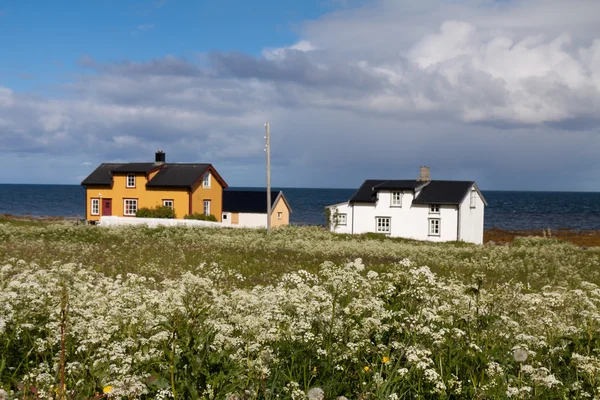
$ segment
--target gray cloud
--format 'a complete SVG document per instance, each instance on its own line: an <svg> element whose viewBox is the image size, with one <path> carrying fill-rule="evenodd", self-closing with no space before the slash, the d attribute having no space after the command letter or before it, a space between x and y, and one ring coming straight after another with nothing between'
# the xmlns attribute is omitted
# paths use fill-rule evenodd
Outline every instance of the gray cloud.
<svg viewBox="0 0 600 400"><path fill-rule="evenodd" d="M165 149L169 161L212 161L231 185L250 186L264 184L263 122L272 122L273 180L276 186L354 187L367 178L399 178L416 176L419 164L431 165L434 178L477 180L484 189L598 189L600 185L600 121L596 115L600 104L600 27L596 3L576 0L574 7L565 7L563 2L508 2L492 7L488 1L471 0L452 4L434 0L418 2L383 0L369 6L349 8L304 24L303 41L280 48L266 48L261 57L232 52L213 52L203 57L204 63L170 56L144 62L99 63L89 56L82 56L78 63L88 71L64 87L64 95L57 99L21 94L0 86L0 152L31 163L49 153L59 156L72 177L84 176L100 161L150 161L155 150ZM10 181L13 173L0 170L0 181ZM551 22L564 12L559 29Z"/></svg>

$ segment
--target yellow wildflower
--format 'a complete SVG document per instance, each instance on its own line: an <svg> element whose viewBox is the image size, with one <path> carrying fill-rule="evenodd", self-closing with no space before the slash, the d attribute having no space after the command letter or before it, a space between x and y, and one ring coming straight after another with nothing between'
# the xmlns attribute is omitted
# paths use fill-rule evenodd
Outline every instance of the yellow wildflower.
<svg viewBox="0 0 600 400"><path fill-rule="evenodd" d="M108 385L103 388L103 393L108 394L106 393L111 393L113 388L112 386Z"/></svg>
<svg viewBox="0 0 600 400"><path fill-rule="evenodd" d="M363 368L365 372L368 372L370 368L368 367L370 366L366 366Z"/></svg>
<svg viewBox="0 0 600 400"><path fill-rule="evenodd" d="M389 360L389 357L385 356L382 358L382 363L384 363L384 364L389 362L390 358Z"/></svg>

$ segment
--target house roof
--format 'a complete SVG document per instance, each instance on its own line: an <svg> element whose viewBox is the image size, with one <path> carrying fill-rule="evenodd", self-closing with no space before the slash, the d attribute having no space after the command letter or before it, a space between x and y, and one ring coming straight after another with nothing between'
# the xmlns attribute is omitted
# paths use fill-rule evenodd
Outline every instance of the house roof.
<svg viewBox="0 0 600 400"><path fill-rule="evenodd" d="M413 200L413 204L460 204L474 184L474 181L453 181L433 180L423 187L417 197Z"/></svg>
<svg viewBox="0 0 600 400"><path fill-rule="evenodd" d="M103 163L98 167L86 178L82 181L81 185L112 185L112 176L111 171L121 167L125 164L119 164Z"/></svg>
<svg viewBox="0 0 600 400"><path fill-rule="evenodd" d="M191 187L201 179L211 166L210 164L165 164L153 178L147 183L146 187Z"/></svg>
<svg viewBox="0 0 600 400"><path fill-rule="evenodd" d="M224 190L223 193L223 211L226 212L249 213L267 213L266 190L260 191ZM280 196L289 208L290 208L282 192L275 191L271 191L271 208L275 205Z"/></svg>
<svg viewBox="0 0 600 400"><path fill-rule="evenodd" d="M162 165L157 165L154 163L128 163L120 166L111 170L112 173L147 173L154 169L158 168Z"/></svg>
<svg viewBox="0 0 600 400"><path fill-rule="evenodd" d="M370 179L365 181L350 199L349 203L375 203L377 200L377 192L383 190L409 190L416 191L420 190L413 204L459 204L467 194L470 188L474 185L474 181L453 181L433 180L429 181L411 180L374 180Z"/></svg>
<svg viewBox="0 0 600 400"><path fill-rule="evenodd" d="M201 181L206 172L210 171L217 180L221 183L223 187L228 187L225 182L212 166L211 164L199 164L173 163L158 165L151 163L131 163L119 164L103 163L86 178L82 181L81 185L112 185L113 182L112 175L116 173L143 173L147 174L153 170L160 168L159 172L145 185L148 187L187 187L192 188Z"/></svg>

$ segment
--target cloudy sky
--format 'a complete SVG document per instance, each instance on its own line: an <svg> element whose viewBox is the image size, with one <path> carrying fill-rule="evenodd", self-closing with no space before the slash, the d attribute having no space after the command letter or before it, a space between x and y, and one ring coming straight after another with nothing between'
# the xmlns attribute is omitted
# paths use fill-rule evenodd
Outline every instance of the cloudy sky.
<svg viewBox="0 0 600 400"><path fill-rule="evenodd" d="M433 179L475 179L484 190L567 190L600 191L600 0L403 0L177 1L14 2L0 1L0 183L78 183L101 162L153 161L156 149L165 150L168 162L212 162L230 186L261 186L265 183L264 122L272 123L272 179L274 186L353 188L368 178L416 178L420 164L430 166Z"/></svg>

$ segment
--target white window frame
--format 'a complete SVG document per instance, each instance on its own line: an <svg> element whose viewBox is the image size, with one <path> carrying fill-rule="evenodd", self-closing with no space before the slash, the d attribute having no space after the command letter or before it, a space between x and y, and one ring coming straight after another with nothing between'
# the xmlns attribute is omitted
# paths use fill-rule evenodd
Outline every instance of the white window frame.
<svg viewBox="0 0 600 400"><path fill-rule="evenodd" d="M212 200L204 200L203 203L203 210L205 215L210 215L211 201Z"/></svg>
<svg viewBox="0 0 600 400"><path fill-rule="evenodd" d="M429 218L428 221L428 236L441 236L441 219L439 218Z"/></svg>
<svg viewBox="0 0 600 400"><path fill-rule="evenodd" d="M209 172L205 174L203 178L203 188L211 188L211 173Z"/></svg>
<svg viewBox="0 0 600 400"><path fill-rule="evenodd" d="M126 179L126 187L129 188L135 188L136 186L136 177L134 173L128 173Z"/></svg>
<svg viewBox="0 0 600 400"><path fill-rule="evenodd" d="M391 217L375 217L376 232L379 233L390 234L391 232ZM388 223L384 224L384 222L386 219Z"/></svg>
<svg viewBox="0 0 600 400"><path fill-rule="evenodd" d="M336 222L338 226L346 226L347 224L347 214L345 213L338 213Z"/></svg>
<svg viewBox="0 0 600 400"><path fill-rule="evenodd" d="M174 209L174 200L163 200L162 202L163 206L168 207L171 209Z"/></svg>
<svg viewBox="0 0 600 400"><path fill-rule="evenodd" d="M277 219L280 220L282 219L282 212L277 212Z"/></svg>
<svg viewBox="0 0 600 400"><path fill-rule="evenodd" d="M135 216L138 210L138 199L124 199L124 202L123 215L128 216ZM132 214L132 212L128 212L128 206L127 208L128 203L129 201L131 205L135 205L135 210Z"/></svg>
<svg viewBox="0 0 600 400"><path fill-rule="evenodd" d="M391 194L390 199L391 197L391 202L390 206L393 207L401 207L402 205L402 198L403 192L399 191L392 191Z"/></svg>
<svg viewBox="0 0 600 400"><path fill-rule="evenodd" d="M476 208L476 197L477 193L476 190L472 190L470 193L470 208Z"/></svg>
<svg viewBox="0 0 600 400"><path fill-rule="evenodd" d="M432 214L439 214L440 212L440 208L441 208L439 204L430 204L429 209L429 213Z"/></svg>
<svg viewBox="0 0 600 400"><path fill-rule="evenodd" d="M100 215L100 199L98 198L92 198L91 201L90 210L90 214L93 215Z"/></svg>

